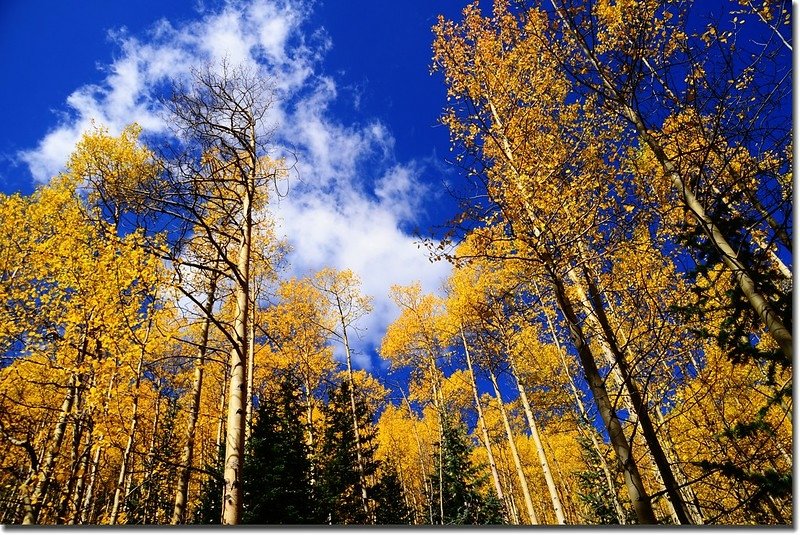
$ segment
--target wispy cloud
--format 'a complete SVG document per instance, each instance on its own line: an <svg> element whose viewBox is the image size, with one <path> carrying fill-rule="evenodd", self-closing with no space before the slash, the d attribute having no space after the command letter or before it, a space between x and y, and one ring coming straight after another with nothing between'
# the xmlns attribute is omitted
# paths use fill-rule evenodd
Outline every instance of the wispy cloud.
<svg viewBox="0 0 800 535"><path fill-rule="evenodd" d="M419 161L397 161L394 152L394 140L388 126L371 118L336 118L329 109L338 97L335 79L323 72L323 59L331 43L323 28L307 28L308 8L303 2L257 0L250 2L230 1L219 10L200 12L197 19L176 25L166 20L157 22L146 35L135 36L119 31L110 36L120 49L119 57L103 69L105 76L100 84L80 86L67 99L66 110L58 124L35 147L20 154L36 181L44 182L61 170L79 137L94 121L117 133L130 122L139 122L146 134L157 135L168 130L156 97L167 82L187 77L192 69L226 62L253 66L274 80L280 98L268 121L277 124L276 153L293 153L298 157L297 176L291 181L289 194L273 203L280 230L292 242L291 271L300 276L325 266L354 270L362 279L364 292L375 297L374 312L364 320L358 363L365 368L374 365L371 355L387 325L397 313L387 296L390 285L421 280L426 291L437 291L449 266L429 263L425 251L418 248L413 237L401 230L413 221L426 187L421 178L427 167Z"/></svg>

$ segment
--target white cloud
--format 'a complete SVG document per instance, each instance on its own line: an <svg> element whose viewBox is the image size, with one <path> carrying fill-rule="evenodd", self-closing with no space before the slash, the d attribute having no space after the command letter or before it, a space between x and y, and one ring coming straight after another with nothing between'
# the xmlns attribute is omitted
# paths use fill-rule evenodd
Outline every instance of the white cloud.
<svg viewBox="0 0 800 535"><path fill-rule="evenodd" d="M59 125L45 135L37 147L20 154L37 182L47 181L61 169L82 132L94 121L116 132L136 120L149 135L167 131L155 94L170 80L183 79L194 69L226 61L254 66L275 80L280 99L267 121L277 124L278 152L296 154L299 181L292 179L288 196L275 200L274 209L279 221L279 231L292 242L291 271L301 276L325 266L353 270L362 278L364 292L374 297L374 312L362 322L366 333L360 341L357 364L367 368L375 364L369 356L397 311L388 298L389 286L421 280L426 291L437 291L450 268L444 264L430 264L425 251L418 248L413 237L401 231L403 224L412 222L427 189L420 179L425 166L415 162L398 162L394 155L394 140L386 125L374 120L344 121L333 118L328 106L338 97L335 80L321 71L322 60L331 43L322 28L310 33L303 27L309 13L302 2L256 0L248 3L230 0L221 10L202 13L198 19L176 26L165 20L157 22L146 36L134 37L121 30L112 35L122 54L106 68L103 83L79 87L67 99L68 112Z"/></svg>

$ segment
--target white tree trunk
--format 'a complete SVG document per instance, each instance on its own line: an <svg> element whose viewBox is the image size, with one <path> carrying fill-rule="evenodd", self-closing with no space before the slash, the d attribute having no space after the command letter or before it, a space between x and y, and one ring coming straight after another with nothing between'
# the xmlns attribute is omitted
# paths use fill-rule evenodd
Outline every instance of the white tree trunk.
<svg viewBox="0 0 800 535"><path fill-rule="evenodd" d="M478 422L483 439L483 443L486 451L492 477L495 488L499 501L505 505L505 498L502 486L500 481L494 456L492 451L491 442L484 417L482 406L478 390L469 350L464 333L463 327L461 327L460 332L471 382L472 391L478 418Z"/></svg>
<svg viewBox="0 0 800 535"><path fill-rule="evenodd" d="M558 524L566 524L566 520L564 514L563 509L544 448L541 439L535 419L525 390L519 378L513 358L509 351L508 358L512 374L514 376L529 426L534 443L550 496L554 511Z"/></svg>
<svg viewBox="0 0 800 535"><path fill-rule="evenodd" d="M539 524L533 505L529 489L527 478L524 473L521 461L512 431L494 372L490 369L489 374L495 393L496 402L501 415L518 478L523 491L523 495L530 522L533 526Z"/></svg>

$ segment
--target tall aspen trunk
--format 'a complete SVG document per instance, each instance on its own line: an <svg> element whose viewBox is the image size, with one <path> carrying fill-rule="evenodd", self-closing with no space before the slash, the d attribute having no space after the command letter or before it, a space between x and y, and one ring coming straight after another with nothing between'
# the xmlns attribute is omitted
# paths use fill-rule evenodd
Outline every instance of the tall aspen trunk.
<svg viewBox="0 0 800 535"><path fill-rule="evenodd" d="M605 343L613 355L615 363L639 421L645 440L663 481L671 504L680 524L692 524L691 515L686 504L683 499L668 460L658 437L647 406L639 389L632 377L632 371L623 352L618 345L613 331L602 304L599 292L593 280L584 267L584 278L588 287L590 298L586 305L592 309L587 311L587 316L592 318L599 323ZM585 300L585 295L579 285L576 285L581 298Z"/></svg>
<svg viewBox="0 0 800 535"><path fill-rule="evenodd" d="M627 426L631 436L630 443L638 447L644 447L647 455L640 460L641 466L650 471L659 495L666 492L666 484L659 467L646 440L642 441L642 435L636 432L640 422L638 415L642 408L636 407L631 397L616 358L595 314L594 308L589 304L583 287L570 277L569 279L579 296L581 309L586 316L588 322L596 334L596 338L610 370L605 383L610 385L615 393L613 406L617 408L621 406L628 411ZM664 504L665 512L671 519L674 524L683 524L674 503L667 497Z"/></svg>
<svg viewBox="0 0 800 535"><path fill-rule="evenodd" d="M37 472L37 477L35 486L29 497L29 504L23 519L22 525L36 524L41 510L43 500L47 492L52 479L54 466L65 435L68 417L74 400L77 379L72 375L68 391L62 403L54 431L52 441L48 449L41 468Z"/></svg>
<svg viewBox="0 0 800 535"><path fill-rule="evenodd" d="M25 513L22 524L26 525L35 524L38 520L42 505L53 476L53 472L66 430L68 421L77 393L81 380L77 374L71 374L68 388L60 409L59 414L53 433L53 437L47 450L43 461L36 472L35 485L25 506ZM78 365L82 364L86 355L88 347L88 339L85 334L76 361Z"/></svg>
<svg viewBox="0 0 800 535"><path fill-rule="evenodd" d="M525 390L519 379L514 360L509 351L508 359L521 399L526 417L536 449L538 458L543 472L554 511L558 524L566 524L566 521L556 485L551 472L549 464L541 439L535 419Z"/></svg>
<svg viewBox="0 0 800 535"><path fill-rule="evenodd" d="M656 524L657 520L649 497L646 492L637 466L617 415L609 398L603 378L600 374L595 360L587 343L572 304L567 297L563 284L559 278L551 271L557 302L567 323L585 375L619 461L621 465L629 496L640 524Z"/></svg>
<svg viewBox="0 0 800 535"><path fill-rule="evenodd" d="M489 374L495 393L495 398L499 409L506 433L510 449L520 484L522 488L524 500L529 518L531 524L535 525L539 524L533 505L528 484L527 478L524 472L516 444L505 407L501 395L494 371L489 369Z"/></svg>
<svg viewBox="0 0 800 535"><path fill-rule="evenodd" d="M251 308L248 321L249 337L247 367L247 386L245 428L245 441L249 440L252 431L253 423L253 396L254 392L253 388L254 364L255 333L256 299L255 290L253 287L252 294L253 292L252 300L250 304Z"/></svg>
<svg viewBox="0 0 800 535"><path fill-rule="evenodd" d="M115 489L113 503L109 523L114 526L117 522L119 513L124 509L124 505L127 495L123 496L123 491L128 474L136 433L138 429L140 390L141 380L146 351L145 347L148 340L152 324L148 323L147 331L142 342L142 348L137 366L135 380L133 388L134 393L131 422L125 449L123 453L118 477Z"/></svg>
<svg viewBox="0 0 800 535"><path fill-rule="evenodd" d="M312 452L314 450L315 442L315 437L313 427L313 404L311 390L309 382L306 379L303 383L305 398L305 407L307 427L307 444Z"/></svg>
<svg viewBox="0 0 800 535"><path fill-rule="evenodd" d="M704 518L696 495L680 467L679 458L668 433L662 435L659 443L664 442L666 446L664 452L671 472L676 482L682 501L691 524L704 525ZM608 308L606 319L610 327L612 321L617 325L615 308L610 301L606 301ZM653 411L658 421L658 427L664 427L665 420L660 407L656 406ZM668 500L672 516L676 523L679 523L678 513L672 501ZM618 346L626 347L628 341L624 333L620 333ZM667 488L656 465L656 475L662 487ZM668 374L670 371L666 363L661 362ZM692 359L692 364L698 369L696 362Z"/></svg>
<svg viewBox="0 0 800 535"><path fill-rule="evenodd" d="M438 468L438 479L439 487L438 491L440 515L440 524L444 525L445 520L444 509L443 482L443 459L444 437L444 426L443 399L441 393L438 370L436 363L435 356L431 352L429 366L432 379L432 391L434 407L436 412L439 429Z"/></svg>
<svg viewBox="0 0 800 535"><path fill-rule="evenodd" d="M367 494L364 464L361 448L361 435L357 412L355 393L356 386L354 380L351 359L351 353L345 320L345 314L338 294L336 294L336 301L342 328L342 339L345 351L348 380L350 384L349 393L351 413L353 420L353 429L354 433L357 465L362 506L366 518L370 519L370 509Z"/></svg>
<svg viewBox="0 0 800 535"><path fill-rule="evenodd" d="M416 417L406 396L404 391L400 388L401 395L409 413L409 416L412 422L412 431L417 445L420 468L424 491L425 491L427 500L429 517L429 524L433 525L432 493L432 489L429 488L429 480L426 468L424 452L423 451L422 444L416 425Z"/></svg>
<svg viewBox="0 0 800 535"><path fill-rule="evenodd" d="M478 422L481 432L495 488L499 501L505 505L505 498L502 486L500 481L488 431L485 421L481 402L478 390L469 350L463 328L461 325L460 332L466 359L478 420ZM504 511L506 516L508 515L507 511Z"/></svg>
<svg viewBox="0 0 800 535"><path fill-rule="evenodd" d="M100 458L103 449L102 444L104 436L101 434L98 438L91 464L89 479L85 493L78 522L81 524L90 524L94 522L96 505L96 497L94 492ZM103 400L102 409L105 416L108 412L108 404L111 398L117 375L117 368L116 365L111 375Z"/></svg>
<svg viewBox="0 0 800 535"><path fill-rule="evenodd" d="M219 456L222 447L224 443L225 429L225 425L226 421L225 416L225 407L227 399L227 395L229 380L229 366L226 362L223 366L223 378L217 414L219 415L217 425L215 444L216 449L214 453L215 459Z"/></svg>
<svg viewBox="0 0 800 535"><path fill-rule="evenodd" d="M69 477L67 483L62 490L55 521L58 524L67 524L72 516L70 511L77 503L74 499L77 486L81 476L80 472L83 465L83 461L87 455L85 452L81 452L80 448L84 432L84 421L85 415L81 414L82 394L83 389L79 389L76 396L76 401L73 405L73 419L74 419L72 444L71 451L71 468Z"/></svg>
<svg viewBox="0 0 800 535"><path fill-rule="evenodd" d="M317 466L316 468L317 461L315 453L316 452L315 437L313 426L313 402L310 384L307 378L303 380L303 386L305 398L305 416L307 425L306 442L308 447L309 469L309 480L312 487L316 484Z"/></svg>
<svg viewBox="0 0 800 535"><path fill-rule="evenodd" d="M194 455L195 437L196 427L199 415L204 377L204 372L212 314L216 296L216 280L212 279L210 283L206 304L203 311L203 325L198 353L195 363L192 387L190 399L189 416L186 433L186 441L182 453L180 465L177 470L177 479L176 492L171 523L175 525L183 523L185 519L189 485L191 476L192 462Z"/></svg>
<svg viewBox="0 0 800 535"><path fill-rule="evenodd" d="M500 472L502 474L502 478L508 491L506 494L507 500L507 506L510 512L513 525L519 525L521 522L519 510L517 506L514 488L507 471L504 470Z"/></svg>
<svg viewBox="0 0 800 535"><path fill-rule="evenodd" d="M146 459L144 464L145 470L150 472L145 474L145 479L153 476L153 472L156 450L156 439L160 422L161 400L161 389L160 384L157 387L157 394L155 412L154 416L150 442ZM152 482L146 485L142 498L142 504L144 524L153 523L155 514L150 516L151 495L153 487Z"/></svg>
<svg viewBox="0 0 800 535"><path fill-rule="evenodd" d="M242 510L242 469L244 457L244 449L247 383L247 359L249 342L247 328L249 305L249 281L252 226L252 188L254 184L254 177L248 177L247 183L244 187L242 206L243 222L235 278L236 312L234 321L235 343L230 352L230 376L226 434L226 440L224 477L225 481L222 502L221 521L222 525L235 525L240 523ZM255 173L255 161L252 168Z"/></svg>
<svg viewBox="0 0 800 535"><path fill-rule="evenodd" d="M102 446L98 444L95 448L91 463L89 478L83 499L78 523L83 524L92 524L94 521L94 511L96 504L96 497L94 493L99 465L99 461L103 450Z"/></svg>
<svg viewBox="0 0 800 535"><path fill-rule="evenodd" d="M618 498L614 477L606 459L604 452L597 439L597 434L582 400L567 363L565 353L549 313L545 311L545 317L548 328L558 353L559 358L569 383L571 392L580 418L583 423L578 425L578 429L591 440L593 448L597 455L604 474L607 487L613 503L619 525L626 525L626 514ZM535 280L533 280L534 289L541 300L542 294ZM589 432L583 433L583 426L587 427Z"/></svg>
<svg viewBox="0 0 800 535"><path fill-rule="evenodd" d="M90 469L90 460L92 452L92 433L91 424L89 424L88 441L84 451L82 455L79 470L79 474L71 500L73 506L67 522L70 526L79 522L82 511L82 505Z"/></svg>

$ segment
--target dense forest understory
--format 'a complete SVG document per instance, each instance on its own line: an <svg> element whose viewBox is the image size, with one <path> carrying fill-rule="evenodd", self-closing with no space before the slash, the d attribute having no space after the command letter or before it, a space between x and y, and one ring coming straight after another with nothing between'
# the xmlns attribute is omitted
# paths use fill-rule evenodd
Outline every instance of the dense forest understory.
<svg viewBox="0 0 800 535"><path fill-rule="evenodd" d="M291 162L277 157L266 119L276 97L272 83L247 66L212 65L161 99L173 129L171 137L151 140L135 123L116 136L101 126L84 134L61 174L29 195L0 195L0 522L7 524L792 524L793 211L790 2L728 1L714 16L702 2L655 0L498 0L489 6L470 3L457 21L441 18L433 29L433 75L442 78L448 97L442 119L451 136L460 212L427 242L432 257L453 265L440 293L424 294L419 283L391 288L397 311L377 351L391 371L357 369L355 340L373 305L354 272L327 268L295 279L285 275L289 242L278 234L270 207L291 177Z"/></svg>

